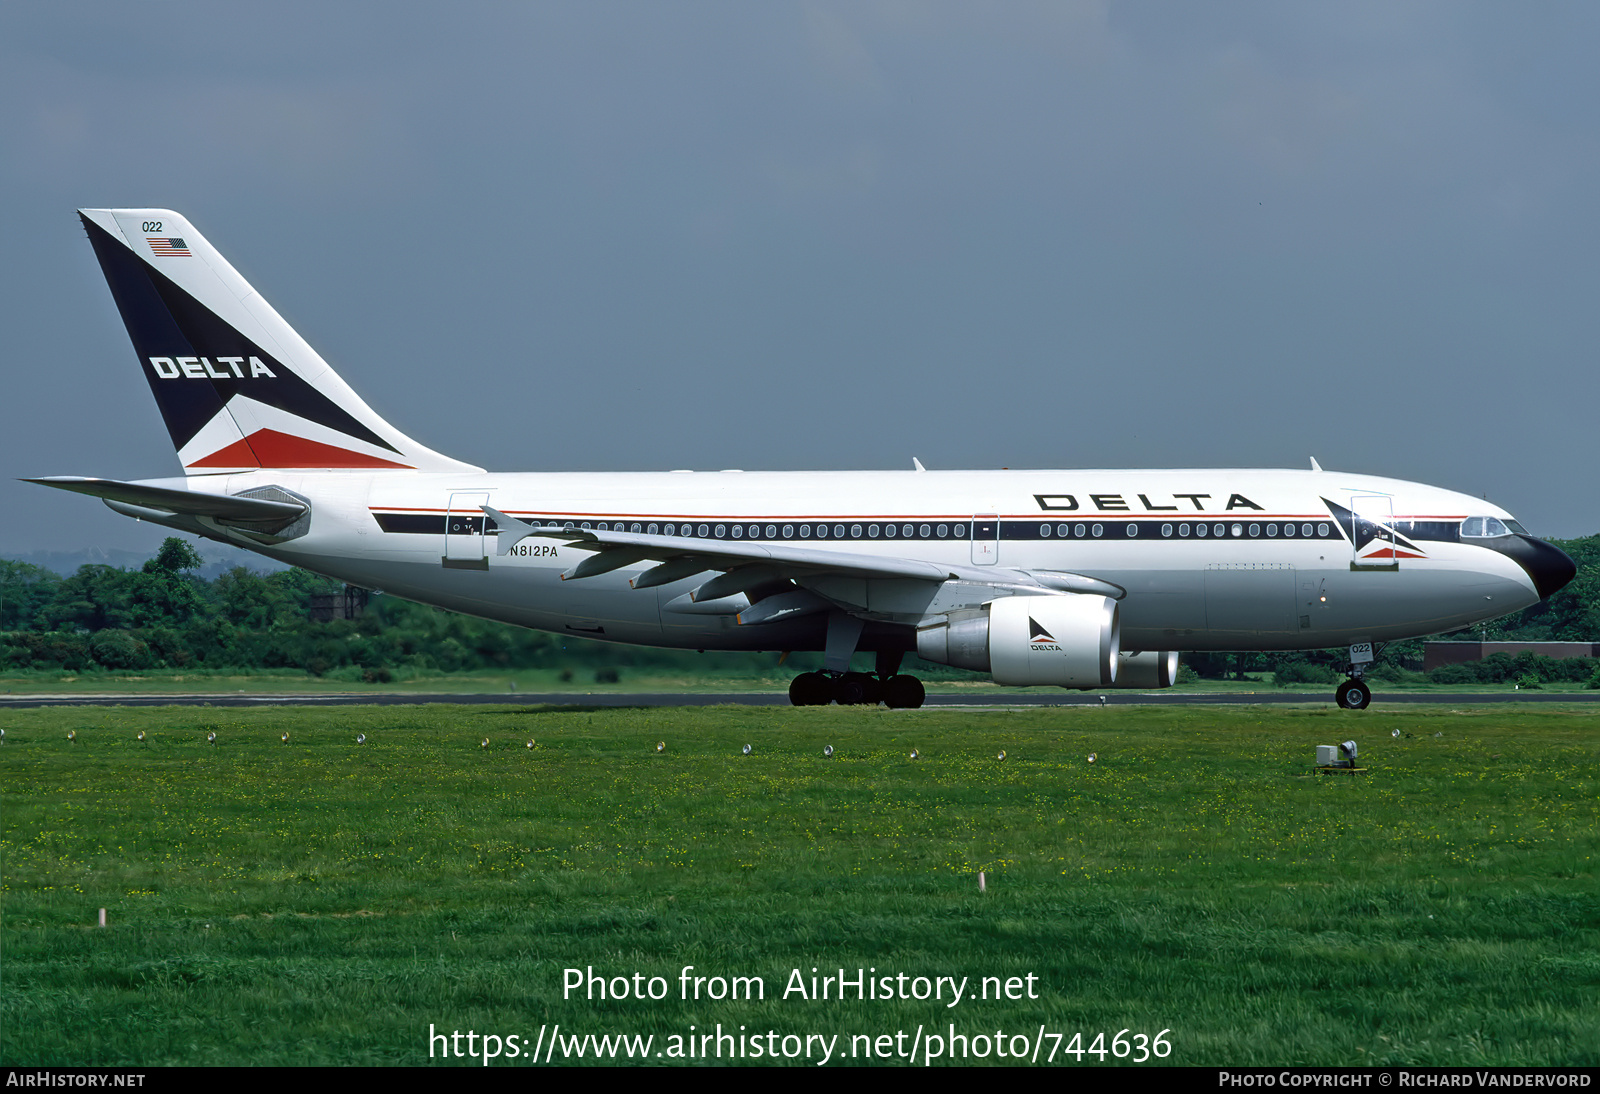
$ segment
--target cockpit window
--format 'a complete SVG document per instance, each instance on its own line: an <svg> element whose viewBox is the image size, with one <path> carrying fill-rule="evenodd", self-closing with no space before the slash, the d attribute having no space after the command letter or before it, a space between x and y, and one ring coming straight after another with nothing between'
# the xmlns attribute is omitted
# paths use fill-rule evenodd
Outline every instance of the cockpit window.
<svg viewBox="0 0 1600 1094"><path fill-rule="evenodd" d="M1463 538L1484 538L1505 536L1513 533L1526 534L1515 521L1503 522L1497 518L1487 517L1472 517L1463 521L1460 533Z"/></svg>
<svg viewBox="0 0 1600 1094"><path fill-rule="evenodd" d="M1525 528L1518 522L1513 520L1508 520L1504 522L1511 532L1521 535L1529 535Z"/></svg>

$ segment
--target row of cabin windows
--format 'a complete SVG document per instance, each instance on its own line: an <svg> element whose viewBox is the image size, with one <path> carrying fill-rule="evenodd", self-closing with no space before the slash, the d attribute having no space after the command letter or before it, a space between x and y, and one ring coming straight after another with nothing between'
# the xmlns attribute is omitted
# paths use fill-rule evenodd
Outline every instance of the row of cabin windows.
<svg viewBox="0 0 1600 1094"><path fill-rule="evenodd" d="M593 526L588 522L578 523L549 521L548 526L604 531L614 530L653 535L657 534L695 538L792 540L797 539L843 539L880 538L929 539L966 538L966 524L849 524L808 523L798 524L777 524L647 523L601 522Z"/></svg>

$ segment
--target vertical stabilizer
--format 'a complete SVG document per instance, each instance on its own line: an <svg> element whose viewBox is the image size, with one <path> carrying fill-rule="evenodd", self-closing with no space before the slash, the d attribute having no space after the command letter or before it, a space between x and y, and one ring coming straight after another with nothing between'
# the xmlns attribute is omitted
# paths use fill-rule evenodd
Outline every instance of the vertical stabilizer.
<svg viewBox="0 0 1600 1094"><path fill-rule="evenodd" d="M79 212L182 463L189 475L265 468L481 471L418 444L377 415L181 215L160 209L84 209Z"/></svg>

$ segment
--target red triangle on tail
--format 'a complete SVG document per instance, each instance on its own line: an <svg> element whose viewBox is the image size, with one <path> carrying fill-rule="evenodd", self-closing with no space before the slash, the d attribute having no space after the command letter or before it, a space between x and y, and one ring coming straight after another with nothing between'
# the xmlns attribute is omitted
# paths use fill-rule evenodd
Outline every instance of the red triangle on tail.
<svg viewBox="0 0 1600 1094"><path fill-rule="evenodd" d="M187 465L191 467L237 467L343 469L380 468L411 469L409 465L395 462L269 429L260 429L245 439L238 441Z"/></svg>

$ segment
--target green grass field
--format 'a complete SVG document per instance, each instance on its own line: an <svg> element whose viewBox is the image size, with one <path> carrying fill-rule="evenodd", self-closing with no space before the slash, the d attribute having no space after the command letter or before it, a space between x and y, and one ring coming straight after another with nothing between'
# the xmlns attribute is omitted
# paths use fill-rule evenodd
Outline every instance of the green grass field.
<svg viewBox="0 0 1600 1094"><path fill-rule="evenodd" d="M7 1064L417 1064L429 1062L428 1027L533 1039L559 1022L563 1034L653 1034L655 1056L694 1029L838 1037L833 1063L864 1063L852 1038L924 1031L1039 1040L1060 1067L1098 1064L1061 1051L1165 1030L1175 1064L1600 1064L1600 709L1504 707L1340 713L1330 708L1088 708L961 712L836 708L558 709L437 706L327 709L58 709L0 712L0 824L3 830L0 1062ZM964 1001L783 998L793 971L970 978ZM563 999L563 969L592 967L606 976L662 977L663 1001ZM765 1000L680 1000L683 966L704 977L762 977ZM1315 745L1358 739L1366 775L1313 775ZM976 999L982 979L1032 976L1037 999Z"/></svg>

